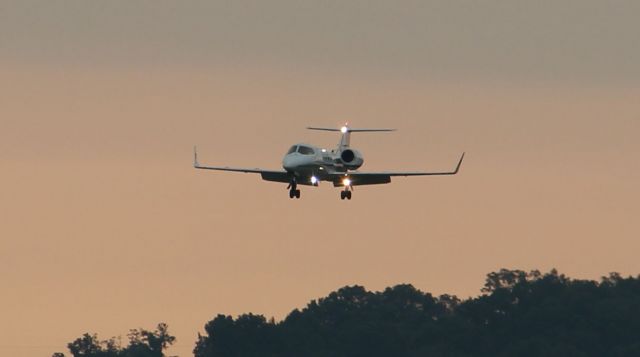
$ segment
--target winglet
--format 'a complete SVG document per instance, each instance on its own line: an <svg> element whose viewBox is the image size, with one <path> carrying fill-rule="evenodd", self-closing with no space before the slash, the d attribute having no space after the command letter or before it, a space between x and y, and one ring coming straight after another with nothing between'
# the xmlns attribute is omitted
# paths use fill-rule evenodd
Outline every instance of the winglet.
<svg viewBox="0 0 640 357"><path fill-rule="evenodd" d="M462 154L458 163L454 172L453 173L453 174L457 174L460 168L464 158L465 154L465 152L462 153L464 154Z"/></svg>
<svg viewBox="0 0 640 357"><path fill-rule="evenodd" d="M194 159L193 164L194 168L197 168L199 166L197 154L197 146L194 146Z"/></svg>

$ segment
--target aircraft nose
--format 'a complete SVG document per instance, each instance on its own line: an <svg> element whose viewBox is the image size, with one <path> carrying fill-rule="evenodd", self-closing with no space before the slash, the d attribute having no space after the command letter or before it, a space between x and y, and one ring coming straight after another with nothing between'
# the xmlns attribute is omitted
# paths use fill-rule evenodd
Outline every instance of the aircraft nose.
<svg viewBox="0 0 640 357"><path fill-rule="evenodd" d="M283 168L287 169L285 170L289 170L291 169L295 166L294 163L294 159L290 156L288 155L283 158Z"/></svg>

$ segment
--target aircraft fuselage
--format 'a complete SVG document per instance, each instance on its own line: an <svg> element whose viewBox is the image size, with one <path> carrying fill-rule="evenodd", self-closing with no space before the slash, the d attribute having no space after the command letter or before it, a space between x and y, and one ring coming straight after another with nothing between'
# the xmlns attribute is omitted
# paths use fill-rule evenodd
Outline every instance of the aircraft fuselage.
<svg viewBox="0 0 640 357"><path fill-rule="evenodd" d="M363 165L364 159L358 151L351 148L346 148L340 151L336 150L330 150L303 143L299 143L292 146L282 160L282 165L285 170L295 177L298 184L307 185L316 185L321 181L332 181L336 186L340 186L343 182L335 180L336 174L341 173L348 177L348 170L355 170Z"/></svg>

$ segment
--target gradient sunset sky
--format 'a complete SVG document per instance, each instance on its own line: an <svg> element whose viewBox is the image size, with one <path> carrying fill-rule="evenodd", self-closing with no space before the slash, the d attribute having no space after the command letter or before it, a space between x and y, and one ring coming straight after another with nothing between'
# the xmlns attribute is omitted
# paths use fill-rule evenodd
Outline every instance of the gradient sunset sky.
<svg viewBox="0 0 640 357"><path fill-rule="evenodd" d="M247 311L281 319L291 310L345 285L359 284L373 290L409 282L424 291L469 297L479 294L486 273L501 268L557 270L572 277L596 279L613 271L635 275L640 274L640 21L640 1L559 1L56 1L2 0L0 10L0 355L22 357L49 356L85 332L96 332L103 338L126 334L130 328L151 328L163 320L179 341L170 352L188 357L202 325L219 313L235 315ZM304 141L331 148L338 142L337 134L305 131L307 125L338 127L347 121L354 127L395 127L397 133L353 135L351 144L365 154L364 170L450 170L463 150L468 154L458 177L397 178L389 185L355 188L353 201L340 201L338 190L325 183L317 188L303 187L301 200L289 200L285 185L263 182L258 175L195 171L192 167L192 146L198 144L201 163L280 169L282 155L293 142Z"/></svg>

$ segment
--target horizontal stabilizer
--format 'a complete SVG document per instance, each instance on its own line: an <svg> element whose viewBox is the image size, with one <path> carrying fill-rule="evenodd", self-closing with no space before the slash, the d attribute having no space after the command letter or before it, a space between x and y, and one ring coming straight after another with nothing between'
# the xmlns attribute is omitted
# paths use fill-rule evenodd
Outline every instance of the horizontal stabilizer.
<svg viewBox="0 0 640 357"><path fill-rule="evenodd" d="M397 130L395 129L389 129L385 128L381 129L355 129L351 128L344 126L346 127L335 129L337 128L331 128L311 127L307 127L308 130L328 131L335 132L344 132L342 133L349 132L389 132Z"/></svg>
<svg viewBox="0 0 640 357"><path fill-rule="evenodd" d="M342 130L334 128L329 128L311 127L307 127L308 130L328 131L335 132L339 132Z"/></svg>

